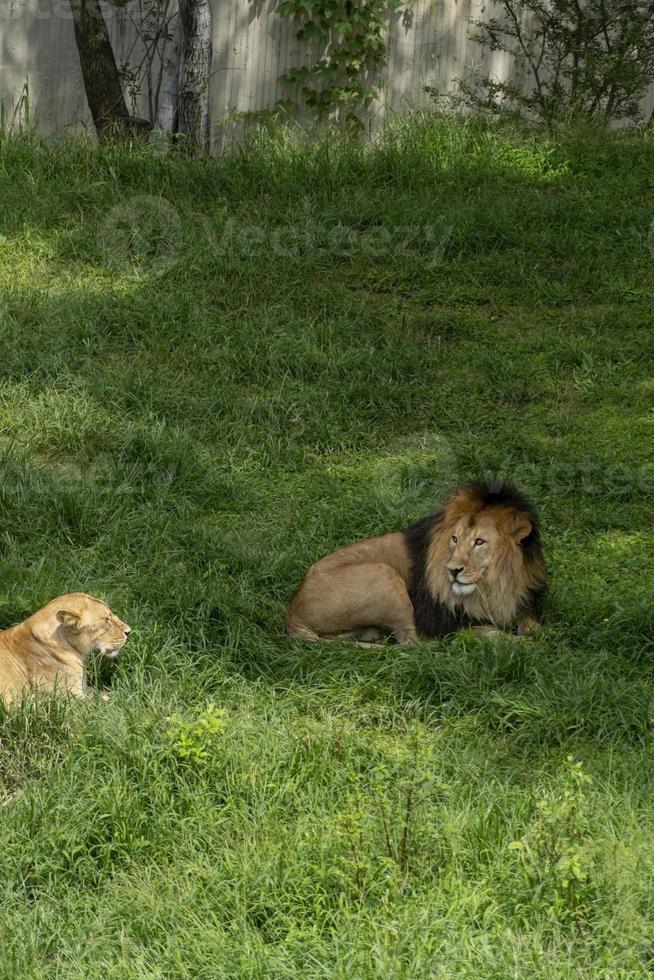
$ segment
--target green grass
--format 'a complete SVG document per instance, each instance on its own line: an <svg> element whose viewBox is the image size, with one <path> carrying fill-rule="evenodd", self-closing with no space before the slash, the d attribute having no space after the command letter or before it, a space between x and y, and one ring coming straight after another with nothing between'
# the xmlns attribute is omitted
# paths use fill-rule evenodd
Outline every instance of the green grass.
<svg viewBox="0 0 654 980"><path fill-rule="evenodd" d="M652 217L654 142L650 135L574 133L558 137L427 117L394 122L372 150L331 137L306 141L262 133L245 151L205 163L25 138L0 141L0 536L0 626L13 624L57 594L80 588L105 597L134 630L118 665L97 665L93 683L111 687L111 703L48 700L10 711L0 719L0 978L187 978L647 977L654 968L653 545ZM467 637L406 649L363 650L348 644L302 646L282 634L285 606L311 560L360 536L396 529L437 506L446 488L489 468L517 480L540 508L551 580L542 635L519 644ZM213 732L209 704L224 710Z"/></svg>

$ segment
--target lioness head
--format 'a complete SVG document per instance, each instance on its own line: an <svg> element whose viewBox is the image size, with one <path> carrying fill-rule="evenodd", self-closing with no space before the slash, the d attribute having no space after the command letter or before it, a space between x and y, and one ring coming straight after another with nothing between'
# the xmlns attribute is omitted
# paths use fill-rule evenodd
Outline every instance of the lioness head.
<svg viewBox="0 0 654 980"><path fill-rule="evenodd" d="M60 597L49 604L54 612L58 633L83 656L95 650L108 657L116 657L124 645L131 630L127 624L114 614L106 603L90 595L83 593L73 593Z"/></svg>

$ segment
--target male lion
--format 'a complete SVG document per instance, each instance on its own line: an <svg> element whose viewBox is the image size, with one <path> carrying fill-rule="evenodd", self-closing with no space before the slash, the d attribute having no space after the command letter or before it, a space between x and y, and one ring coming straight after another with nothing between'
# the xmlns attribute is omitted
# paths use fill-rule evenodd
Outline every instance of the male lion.
<svg viewBox="0 0 654 980"><path fill-rule="evenodd" d="M84 593L71 593L55 599L20 624L0 632L0 698L7 704L17 699L31 687L43 690L61 690L82 698L86 696L86 662L91 651L96 649L109 658L117 656L131 631L129 626L117 617L103 601Z"/></svg>
<svg viewBox="0 0 654 980"><path fill-rule="evenodd" d="M487 632L515 626L522 632L537 627L536 608L547 582L535 509L513 486L485 481L464 486L450 492L441 510L401 531L370 538L333 552L315 563L306 574L290 606L286 622L286 633L309 640L346 637L368 642L390 635L403 645L412 640L446 636L471 625Z"/></svg>

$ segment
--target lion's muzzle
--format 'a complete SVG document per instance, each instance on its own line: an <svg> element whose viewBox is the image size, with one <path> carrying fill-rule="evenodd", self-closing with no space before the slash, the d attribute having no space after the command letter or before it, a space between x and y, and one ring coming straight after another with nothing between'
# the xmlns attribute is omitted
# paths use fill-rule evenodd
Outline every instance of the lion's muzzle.
<svg viewBox="0 0 654 980"><path fill-rule="evenodd" d="M452 588L455 594L461 596L469 595L474 592L477 587L475 583L465 583L458 581L452 581Z"/></svg>

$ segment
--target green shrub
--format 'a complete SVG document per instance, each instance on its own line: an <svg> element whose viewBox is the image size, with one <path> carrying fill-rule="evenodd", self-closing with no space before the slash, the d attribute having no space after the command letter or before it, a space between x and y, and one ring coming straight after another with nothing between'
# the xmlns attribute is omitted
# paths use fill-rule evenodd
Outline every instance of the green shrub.
<svg viewBox="0 0 654 980"><path fill-rule="evenodd" d="M166 736L170 743L172 751L178 759L192 767L201 767L206 764L216 743L225 730L227 719L227 712L210 702L204 709L197 709L185 718L176 713L169 718Z"/></svg>

